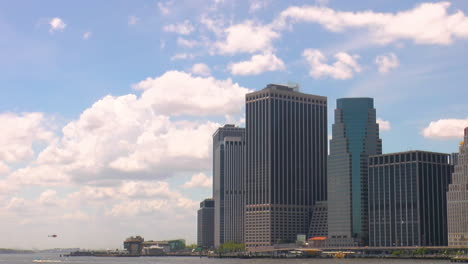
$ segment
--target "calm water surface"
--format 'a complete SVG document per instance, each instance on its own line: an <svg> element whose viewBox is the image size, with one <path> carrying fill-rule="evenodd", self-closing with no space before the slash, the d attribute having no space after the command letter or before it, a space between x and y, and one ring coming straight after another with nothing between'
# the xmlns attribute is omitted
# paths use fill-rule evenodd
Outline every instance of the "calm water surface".
<svg viewBox="0 0 468 264"><path fill-rule="evenodd" d="M31 264L33 260L38 258L43 259L53 259L60 260L66 264L153 264L238 264L266 264L270 263L275 264L352 264L358 264L362 263L367 264L375 263L390 264L401 264L405 263L418 264L446 264L451 263L447 260L391 260L369 259L218 259L208 258L186 257L151 257L129 258L95 257L81 257L59 258L57 254L24 254L20 255L12 254L0 254L0 264Z"/></svg>

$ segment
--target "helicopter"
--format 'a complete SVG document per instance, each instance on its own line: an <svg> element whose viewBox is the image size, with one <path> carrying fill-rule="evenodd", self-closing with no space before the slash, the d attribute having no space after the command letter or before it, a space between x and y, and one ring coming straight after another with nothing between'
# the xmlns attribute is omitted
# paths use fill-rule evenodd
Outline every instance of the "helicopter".
<svg viewBox="0 0 468 264"><path fill-rule="evenodd" d="M53 235L48 235L48 237L56 238L59 237L55 234L51 234Z"/></svg>

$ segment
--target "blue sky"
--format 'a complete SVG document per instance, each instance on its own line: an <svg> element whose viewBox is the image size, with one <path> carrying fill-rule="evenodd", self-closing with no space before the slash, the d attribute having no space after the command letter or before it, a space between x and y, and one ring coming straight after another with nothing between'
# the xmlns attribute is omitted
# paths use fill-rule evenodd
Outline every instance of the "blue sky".
<svg viewBox="0 0 468 264"><path fill-rule="evenodd" d="M196 210L200 200L211 195L211 135L217 127L227 122L244 125L243 103L245 93L263 88L269 83L297 82L303 92L327 96L329 101L329 128L332 124L336 98L352 96L374 97L379 120L384 153L415 149L456 153L463 127L468 126L468 62L468 2L461 0L444 2L414 1L352 1L204 0L145 1L4 1L0 3L0 92L0 123L2 127L0 158L0 215L2 219L0 247L119 247L126 236L139 234L148 239L184 238L195 242ZM58 239L47 239L48 233L58 233Z"/></svg>

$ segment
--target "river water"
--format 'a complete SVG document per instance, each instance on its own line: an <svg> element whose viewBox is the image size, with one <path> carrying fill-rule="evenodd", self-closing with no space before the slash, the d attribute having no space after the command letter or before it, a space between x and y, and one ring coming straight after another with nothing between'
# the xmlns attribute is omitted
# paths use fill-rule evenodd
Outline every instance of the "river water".
<svg viewBox="0 0 468 264"><path fill-rule="evenodd" d="M447 260L400 260L368 259L225 259L188 257L142 257L136 258L114 257L75 257L61 258L56 254L0 254L0 264L31 264L34 259L42 259L59 260L63 263L68 264L150 264L270 264L330 264L369 264L373 263L392 264L401 264L405 263L416 264L447 264L451 262Z"/></svg>

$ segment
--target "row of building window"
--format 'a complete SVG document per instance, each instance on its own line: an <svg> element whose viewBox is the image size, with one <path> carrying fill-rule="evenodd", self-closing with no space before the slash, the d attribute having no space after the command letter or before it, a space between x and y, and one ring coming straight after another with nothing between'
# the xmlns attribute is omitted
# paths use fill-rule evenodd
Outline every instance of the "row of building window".
<svg viewBox="0 0 468 264"><path fill-rule="evenodd" d="M430 153L418 152L418 153L415 152L411 153L407 153L397 154L378 156L371 156L369 159L369 165L378 165L391 163L410 162L419 161L437 163L447 164L449 160L449 155L444 154Z"/></svg>
<svg viewBox="0 0 468 264"><path fill-rule="evenodd" d="M326 101L317 100L309 98L300 97L294 96L284 95L273 93L269 93L265 94L261 94L253 96L247 98L247 102L251 101L249 100L254 100L272 98L278 98L294 100L302 102L308 102L313 103L326 105Z"/></svg>

